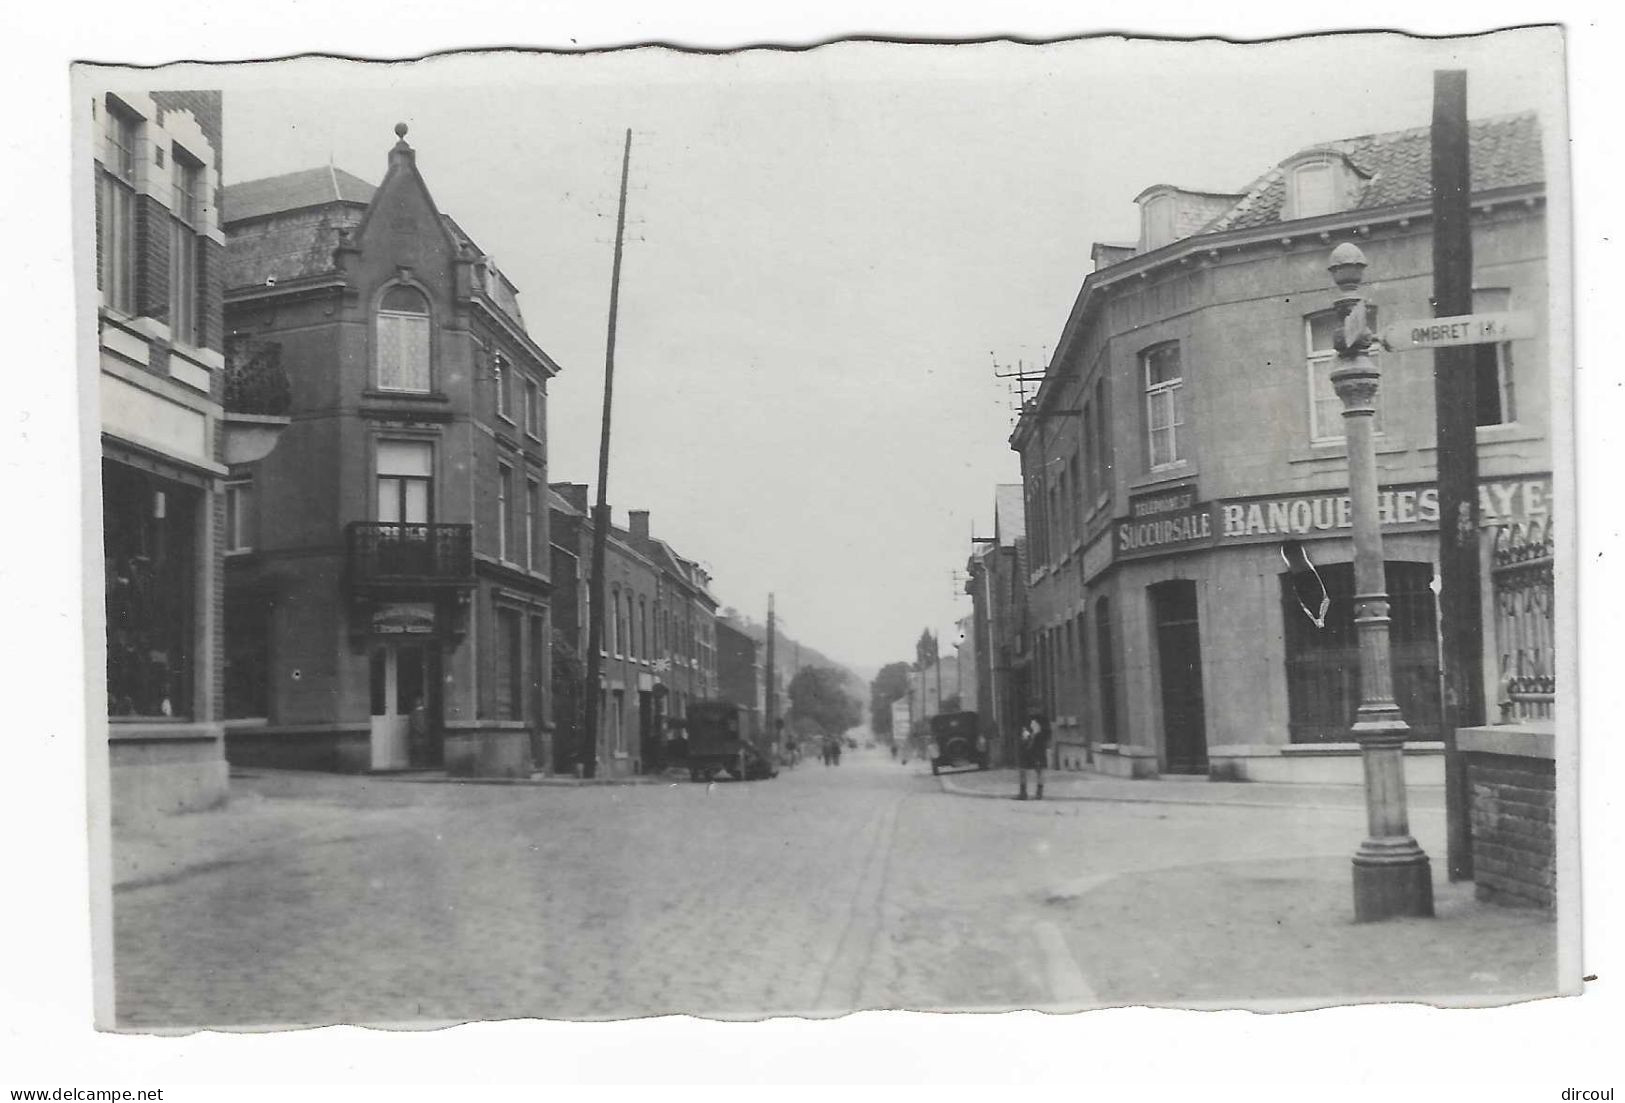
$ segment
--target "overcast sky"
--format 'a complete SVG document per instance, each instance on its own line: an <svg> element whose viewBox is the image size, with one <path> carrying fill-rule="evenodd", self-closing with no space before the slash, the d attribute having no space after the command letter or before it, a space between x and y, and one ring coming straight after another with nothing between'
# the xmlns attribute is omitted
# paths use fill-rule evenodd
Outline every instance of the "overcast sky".
<svg viewBox="0 0 1625 1103"><path fill-rule="evenodd" d="M461 55L400 66L314 61L244 68L224 74L227 183L331 162L376 184L399 122L404 121L431 193L517 284L530 335L564 367L549 389L550 479L589 482L595 477L615 203L624 128L633 128L629 237L623 271L609 496L620 524L629 508L651 509L653 531L713 570L718 599L762 620L770 590L790 632L827 653L867 667L912 656L916 635L928 625L952 641L951 622L969 609L953 583L977 534L990 531L994 484L1018 481L1008 398L991 362L1037 361L1054 345L1097 241L1131 241L1138 231L1133 196L1154 182L1235 191L1300 147L1322 140L1428 124L1433 68L1467 68L1473 116L1541 108L1553 127L1561 60L1555 32L1526 32L1450 45L1379 35L1248 46L1096 40L1047 47L843 45L808 52L699 56L650 49L601 56Z"/></svg>

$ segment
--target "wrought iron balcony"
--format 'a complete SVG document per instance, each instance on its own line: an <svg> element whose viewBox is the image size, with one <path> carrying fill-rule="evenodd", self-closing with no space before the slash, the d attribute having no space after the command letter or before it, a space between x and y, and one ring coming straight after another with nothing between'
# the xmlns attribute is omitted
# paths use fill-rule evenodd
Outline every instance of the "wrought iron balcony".
<svg viewBox="0 0 1625 1103"><path fill-rule="evenodd" d="M468 524L445 524L353 522L347 526L347 571L351 585L392 585L458 586L474 584L472 526Z"/></svg>

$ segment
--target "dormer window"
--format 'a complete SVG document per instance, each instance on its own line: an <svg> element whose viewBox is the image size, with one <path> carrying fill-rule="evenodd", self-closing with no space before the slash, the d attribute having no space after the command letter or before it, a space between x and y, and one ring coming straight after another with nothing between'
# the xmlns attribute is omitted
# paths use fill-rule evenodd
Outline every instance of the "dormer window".
<svg viewBox="0 0 1625 1103"><path fill-rule="evenodd" d="M1165 194L1147 199L1142 206L1142 237L1144 242L1143 251L1151 251L1174 241L1174 198L1170 195Z"/></svg>
<svg viewBox="0 0 1625 1103"><path fill-rule="evenodd" d="M1281 163L1284 187L1281 218L1287 221L1313 218L1348 210L1357 206L1365 174L1338 152L1311 148Z"/></svg>
<svg viewBox="0 0 1625 1103"><path fill-rule="evenodd" d="M1333 167L1330 163L1322 161L1303 164L1292 171L1292 195L1295 218L1309 218L1333 212L1336 208Z"/></svg>

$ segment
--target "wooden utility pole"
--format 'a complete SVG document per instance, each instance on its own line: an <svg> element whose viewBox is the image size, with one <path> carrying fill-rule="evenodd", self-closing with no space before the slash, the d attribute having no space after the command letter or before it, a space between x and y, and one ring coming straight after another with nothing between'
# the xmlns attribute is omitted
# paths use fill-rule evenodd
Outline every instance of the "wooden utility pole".
<svg viewBox="0 0 1625 1103"><path fill-rule="evenodd" d="M1478 493L1476 344L1434 349L1439 517L1440 605L1444 693L1440 718L1444 748L1448 876L1452 882L1473 877L1467 783L1456 741L1456 729L1485 723L1482 679L1482 624ZM1432 125L1432 168L1434 308L1436 318L1473 314L1473 261L1470 220L1471 199L1466 71L1435 71Z"/></svg>
<svg viewBox="0 0 1625 1103"><path fill-rule="evenodd" d="M589 625L585 704L585 731L582 737L581 770L585 778L596 776L604 616L604 581L607 532L610 526L610 508L607 501L607 489L613 384L614 357L618 311L618 298L622 263L631 136L629 127L625 137L610 296L596 504L593 511L593 538L589 595Z"/></svg>

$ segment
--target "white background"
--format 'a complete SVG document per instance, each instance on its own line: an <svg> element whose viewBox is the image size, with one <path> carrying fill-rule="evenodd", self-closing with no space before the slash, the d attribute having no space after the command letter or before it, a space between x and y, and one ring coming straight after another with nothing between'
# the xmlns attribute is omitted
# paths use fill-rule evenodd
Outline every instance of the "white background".
<svg viewBox="0 0 1625 1103"><path fill-rule="evenodd" d="M167 1100L259 1098L448 1098L447 1084L743 1082L1053 1082L1066 1099L1139 1090L1152 1099L1183 1092L1242 1097L1560 1099L1564 1087L1621 1087L1616 1020L1619 820L1609 781L1621 699L1612 635L1620 616L1618 490L1610 469L1619 441L1621 375L1611 319L1619 314L1620 111L1621 19L1598 4L1477 4L1454 15L1391 2L1347 6L1340 19L1300 4L1140 4L1091 12L1060 3L941 6L831 2L788 13L749 3L660 5L362 2L41 5L8 16L4 105L6 303L14 335L4 361L13 393L0 442L0 486L8 522L0 542L0 596L7 629L0 793L5 873L0 901L0 1087L165 1087ZM767 42L805 44L853 34L907 38L1056 37L1097 30L1255 38L1357 25L1442 34L1539 21L1565 21L1570 32L1577 315L1577 438L1582 445L1581 628L1583 634L1586 971L1600 976L1586 997L1503 1010L1443 1012L1411 1007L1354 1008L1288 1016L1127 1010L1076 1017L860 1015L829 1023L716 1024L674 1020L607 1025L495 1023L430 1034L333 1029L270 1036L120 1037L93 1033L85 843L82 631L100 612L82 607L78 528L81 488L71 233L67 62L76 59L156 64L180 58L231 60L315 51L385 58L490 44L587 47L655 40L712 49ZM388 1085L367 1092L280 1085Z"/></svg>

